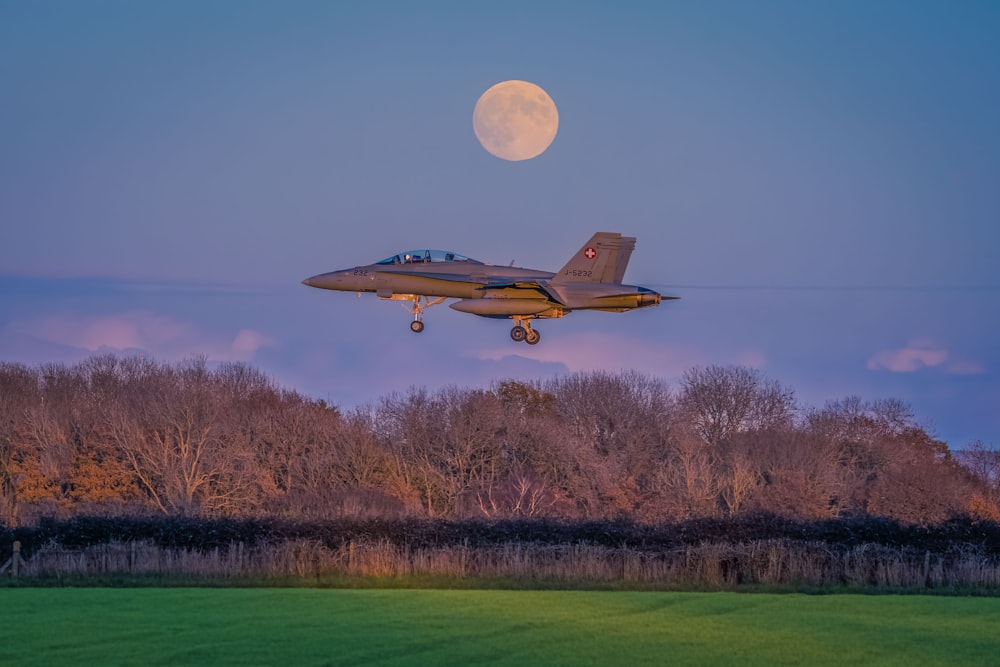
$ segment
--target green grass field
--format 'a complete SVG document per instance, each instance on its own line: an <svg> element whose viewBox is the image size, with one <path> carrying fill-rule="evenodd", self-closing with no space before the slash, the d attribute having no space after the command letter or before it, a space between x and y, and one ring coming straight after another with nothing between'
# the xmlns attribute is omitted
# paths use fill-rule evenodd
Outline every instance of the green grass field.
<svg viewBox="0 0 1000 667"><path fill-rule="evenodd" d="M697 665L996 665L1000 659L1000 599L910 596L550 591L138 588L0 588L0 665L322 665L326 664Z"/></svg>

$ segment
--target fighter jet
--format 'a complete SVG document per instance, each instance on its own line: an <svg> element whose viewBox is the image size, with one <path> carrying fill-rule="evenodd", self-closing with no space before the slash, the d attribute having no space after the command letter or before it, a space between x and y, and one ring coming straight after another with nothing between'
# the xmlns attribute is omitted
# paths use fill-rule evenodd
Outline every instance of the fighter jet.
<svg viewBox="0 0 1000 667"><path fill-rule="evenodd" d="M316 275L301 281L308 286L331 290L376 293L380 299L402 302L413 317L409 328L417 334L424 330L423 311L450 298L459 299L450 305L451 309L490 318L511 319L515 323L509 334L514 341L537 345L542 335L530 325L534 319L560 318L575 310L618 312L660 305L661 300L677 299L644 287L621 284L635 244L636 238L608 232L598 232L556 273L525 268L487 264L451 251L421 249L398 253L375 263Z"/></svg>

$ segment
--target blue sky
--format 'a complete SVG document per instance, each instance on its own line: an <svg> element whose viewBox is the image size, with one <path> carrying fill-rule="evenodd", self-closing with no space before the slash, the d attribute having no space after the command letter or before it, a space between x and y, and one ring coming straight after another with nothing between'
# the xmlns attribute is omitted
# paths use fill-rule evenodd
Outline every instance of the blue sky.
<svg viewBox="0 0 1000 667"><path fill-rule="evenodd" d="M0 2L0 360L73 362L101 350L175 360L196 354L254 363L287 386L347 406L415 386L479 386L504 377L539 378L580 370L637 368L673 383L691 365L746 363L793 387L807 406L852 395L907 400L927 426L956 447L976 438L1000 446L1000 230L1000 5L990 2L363 3L297 2ZM555 270L598 229L639 237L626 280L683 296L659 308L624 314L580 313L538 324L544 341L533 349L508 340L507 325L437 307L426 313L427 331L415 337L399 305L302 287L304 276L372 261L412 247L448 248L484 261ZM506 163L483 151L471 130L474 103L489 86L511 78L542 85L560 109L559 133L548 151L533 160Z"/></svg>

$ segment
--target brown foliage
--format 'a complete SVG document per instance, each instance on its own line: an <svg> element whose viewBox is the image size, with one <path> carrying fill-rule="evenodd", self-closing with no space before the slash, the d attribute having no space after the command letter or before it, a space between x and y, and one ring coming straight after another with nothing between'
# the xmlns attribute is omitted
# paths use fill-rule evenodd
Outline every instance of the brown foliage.
<svg viewBox="0 0 1000 667"><path fill-rule="evenodd" d="M999 459L979 442L957 461L946 446L920 426L906 405L894 400L864 401L853 396L817 409L797 409L792 391L752 370L736 367L692 368L677 391L640 373L580 373L540 383L500 382L489 390L449 388L434 392L417 388L347 412L274 385L264 374L243 364L209 365L203 358L169 366L146 359L103 356L73 366L0 364L0 520L12 526L38 517L120 513L242 517L272 515L303 519L376 516L625 518L648 521L739 515L760 510L803 519L874 514L916 523L932 523L963 512L990 519L997 516Z"/></svg>

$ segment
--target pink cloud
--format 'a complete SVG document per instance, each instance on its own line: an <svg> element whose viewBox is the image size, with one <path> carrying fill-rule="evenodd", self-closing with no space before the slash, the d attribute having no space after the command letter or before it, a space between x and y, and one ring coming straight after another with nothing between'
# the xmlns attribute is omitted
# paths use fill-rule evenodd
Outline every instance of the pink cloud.
<svg viewBox="0 0 1000 667"><path fill-rule="evenodd" d="M231 345L231 349L233 354L237 360L249 361L253 359L256 353L261 347L272 346L276 343L261 333L251 330L242 330L233 341Z"/></svg>
<svg viewBox="0 0 1000 667"><path fill-rule="evenodd" d="M949 374L956 375L978 375L986 372L986 368L981 364L975 361L967 360L955 360L947 366L946 370Z"/></svg>
<svg viewBox="0 0 1000 667"><path fill-rule="evenodd" d="M543 340L539 346L522 345L515 347L506 345L473 352L469 355L480 359L495 360L516 356L542 362L562 364L570 372L635 370L666 378L678 378L692 366L718 362L690 346L649 342L623 335L597 332L588 332L568 335L557 342ZM739 351L730 363L763 367L766 363L766 357L762 351L754 349Z"/></svg>
<svg viewBox="0 0 1000 667"><path fill-rule="evenodd" d="M122 350L156 346L189 334L192 327L146 311L139 310L108 316L90 316L64 313L15 322L9 327L17 333L26 334L45 341L91 351L103 349Z"/></svg>
<svg viewBox="0 0 1000 667"><path fill-rule="evenodd" d="M141 350L162 359L178 359L202 354L212 361L252 361L259 348L276 344L261 333L249 329L240 331L233 339L220 332L202 330L193 324L143 310L133 310L113 315L97 316L64 313L11 322L6 331L10 333L87 352Z"/></svg>
<svg viewBox="0 0 1000 667"><path fill-rule="evenodd" d="M910 342L907 346L897 349L883 350L877 353L868 360L867 367L872 370L887 370L891 372L902 373L915 372L923 368L942 366L949 358L949 351L943 346L929 339L919 339Z"/></svg>

